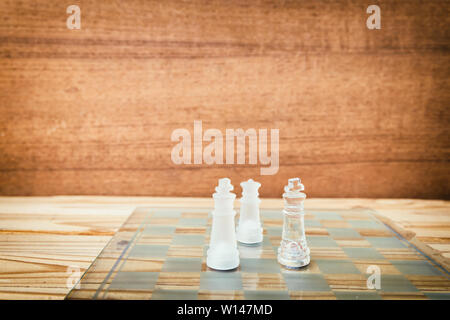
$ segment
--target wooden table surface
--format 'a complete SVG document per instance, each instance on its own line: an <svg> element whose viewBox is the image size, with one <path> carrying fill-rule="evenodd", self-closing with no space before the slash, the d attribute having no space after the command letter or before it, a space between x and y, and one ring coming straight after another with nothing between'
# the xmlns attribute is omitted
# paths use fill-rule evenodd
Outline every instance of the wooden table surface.
<svg viewBox="0 0 450 320"><path fill-rule="evenodd" d="M70 289L68 267L75 265L80 267L82 272L88 267L120 226L137 206L164 207L181 207L185 206L208 207L212 205L212 199L198 198L110 197L88 196L59 196L57 197L0 197L0 299L63 299ZM305 209L345 209L359 207L371 208L377 211L378 217L449 270L450 266L450 201L432 200L389 199L307 199ZM261 207L277 209L282 208L282 199L263 199Z"/></svg>

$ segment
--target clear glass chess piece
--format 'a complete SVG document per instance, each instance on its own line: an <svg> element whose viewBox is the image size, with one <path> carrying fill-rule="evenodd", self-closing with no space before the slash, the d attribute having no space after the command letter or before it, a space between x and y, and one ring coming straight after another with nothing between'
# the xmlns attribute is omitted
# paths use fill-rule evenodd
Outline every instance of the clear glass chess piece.
<svg viewBox="0 0 450 320"><path fill-rule="evenodd" d="M297 268L305 266L310 263L310 251L307 245L304 223L304 207L303 203L306 198L306 194L302 192L304 187L299 178L292 178L294 179L289 179L288 184L284 189L283 200L284 198L284 211L283 209L284 220L282 238L278 252L278 262L288 268Z"/></svg>

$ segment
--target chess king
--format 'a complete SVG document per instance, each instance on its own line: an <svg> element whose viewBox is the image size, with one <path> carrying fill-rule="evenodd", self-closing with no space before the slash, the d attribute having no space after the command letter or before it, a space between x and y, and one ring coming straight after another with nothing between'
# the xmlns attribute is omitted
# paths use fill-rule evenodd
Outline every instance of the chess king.
<svg viewBox="0 0 450 320"><path fill-rule="evenodd" d="M304 207L303 203L306 198L306 194L302 192L304 187L299 178L288 179L288 184L284 189L283 197L284 201L284 208L283 213L284 217L282 238L278 252L278 262L288 268L299 268L308 265L310 262L310 251L307 245L305 233L304 220Z"/></svg>
<svg viewBox="0 0 450 320"><path fill-rule="evenodd" d="M220 270L228 270L236 268L239 266L239 253L236 242L235 225L234 216L235 218L236 213L233 207L236 194L230 192L233 188L229 178L224 178L219 180L219 184L215 189L216 192L213 194L214 202L214 209L212 213L213 219L211 231L210 244L207 254L207 266L213 269Z"/></svg>

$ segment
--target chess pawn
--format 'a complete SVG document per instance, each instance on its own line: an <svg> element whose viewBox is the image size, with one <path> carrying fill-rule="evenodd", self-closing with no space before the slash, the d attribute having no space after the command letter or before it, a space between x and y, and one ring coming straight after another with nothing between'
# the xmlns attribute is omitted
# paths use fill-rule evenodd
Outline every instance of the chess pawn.
<svg viewBox="0 0 450 320"><path fill-rule="evenodd" d="M304 220L304 207L303 203L306 198L306 194L302 193L304 187L299 178L294 178L288 180L288 185L284 187L284 192L283 196L284 200L284 208L283 212L284 218L282 238L278 252L278 262L288 268L297 268L308 265L310 262L310 251L307 245L305 233Z"/></svg>
<svg viewBox="0 0 450 320"><path fill-rule="evenodd" d="M236 242L235 225L234 217L236 213L233 209L234 202L236 195L230 192L234 189L228 178L219 179L219 184L215 189L216 192L213 194L214 202L214 209L212 213L213 220L212 224L209 248L207 252L207 266L213 269L222 270L228 270L236 268L239 266L239 253Z"/></svg>
<svg viewBox="0 0 450 320"><path fill-rule="evenodd" d="M237 239L240 243L247 244L254 244L261 243L263 239L263 231L261 227L259 206L261 201L258 197L258 190L261 184L250 179L240 184L243 190L241 201L239 224L237 230Z"/></svg>

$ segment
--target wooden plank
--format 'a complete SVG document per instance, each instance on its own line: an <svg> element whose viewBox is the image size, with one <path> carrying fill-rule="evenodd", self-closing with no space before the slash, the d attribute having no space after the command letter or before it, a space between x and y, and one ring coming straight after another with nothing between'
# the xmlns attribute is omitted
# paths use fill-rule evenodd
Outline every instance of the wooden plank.
<svg viewBox="0 0 450 320"><path fill-rule="evenodd" d="M238 1L129 1L125 4L115 1L81 1L82 30L67 30L65 4L55 0L44 2L4 0L0 4L0 10L5 19L0 20L0 139L0 195L44 195L67 194L182 196L209 196L217 178L227 176L235 180L255 177L263 183L262 197L278 197L287 178L300 174L307 184L309 195L317 197L395 197L448 198L449 190L449 67L448 50L449 2L444 0L379 2L382 9L382 29L373 31L365 27L367 1ZM202 120L204 129L249 128L280 129L280 171L274 176L260 176L259 165L174 165L171 160L171 132L179 127L192 130L193 120ZM185 188L192 181L198 182L195 188Z"/></svg>
<svg viewBox="0 0 450 320"><path fill-rule="evenodd" d="M131 211L132 206L112 206L104 205L102 210L95 202L102 203L100 199L78 201L74 198L66 203L49 199L35 199L31 201L22 200L15 198L1 198L0 206L0 299L63 299L74 283L69 277L77 277L77 270L82 274L104 247Z"/></svg>

